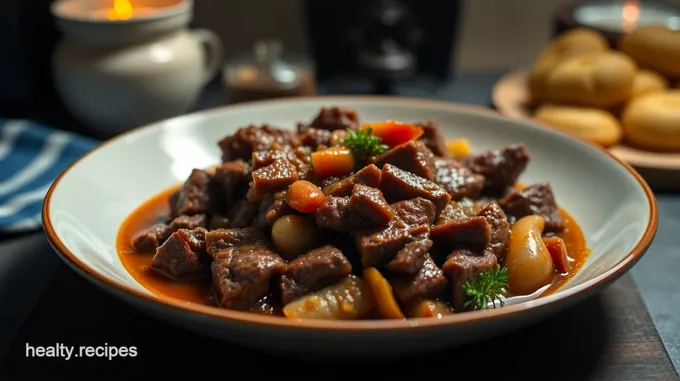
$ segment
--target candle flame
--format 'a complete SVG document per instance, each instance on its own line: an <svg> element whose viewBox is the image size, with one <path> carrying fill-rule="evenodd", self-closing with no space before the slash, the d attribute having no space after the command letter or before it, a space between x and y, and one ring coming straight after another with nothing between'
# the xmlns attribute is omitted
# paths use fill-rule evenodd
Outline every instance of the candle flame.
<svg viewBox="0 0 680 381"><path fill-rule="evenodd" d="M622 10L622 28L625 32L629 32L635 28L640 14L640 6L638 0L627 0Z"/></svg>
<svg viewBox="0 0 680 381"><path fill-rule="evenodd" d="M133 8L131 2L128 0L114 0L113 3L112 9L109 10L108 15L108 20L127 20L131 18L133 14Z"/></svg>

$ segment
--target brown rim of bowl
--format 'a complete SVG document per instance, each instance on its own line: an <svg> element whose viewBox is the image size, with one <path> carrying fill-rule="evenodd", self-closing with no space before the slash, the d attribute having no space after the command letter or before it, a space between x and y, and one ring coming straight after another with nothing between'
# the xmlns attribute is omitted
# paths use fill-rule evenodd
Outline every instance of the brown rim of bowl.
<svg viewBox="0 0 680 381"><path fill-rule="evenodd" d="M141 300L178 310L206 315L216 318L228 319L238 323L267 325L271 328L281 328L327 330L338 331L345 330L380 331L425 328L453 324L464 324L482 320L490 322L520 313L525 310L541 308L556 304L571 296L582 293L586 293L616 280L633 266L649 248L655 236L658 225L658 213L655 198L649 186L633 168L594 144L582 141L556 131L552 132L592 147L610 157L626 169L637 181L644 191L648 201L650 210L650 217L642 238L624 258L604 273L567 290L529 301L493 309L454 314L441 319L423 318L416 318L400 320L363 320L347 321L325 320L297 320L218 308L204 305L190 304L180 300L144 293L104 277L81 262L63 243L57 236L50 220L50 205L52 194L65 174L75 165L93 152L110 142L118 140L131 133L157 124L153 123L126 132L102 143L69 165L53 182L46 195L42 209L42 221L48 240L63 259L76 269L82 270L87 279L102 286L113 287ZM321 100L328 99L329 103L364 99L387 100L443 106L454 108L472 110L493 117L512 120L490 109L479 106L461 104L453 102L393 96L378 96L326 95L257 101L220 107L185 115L178 118L228 109L243 108L256 104L286 102L315 99Z"/></svg>

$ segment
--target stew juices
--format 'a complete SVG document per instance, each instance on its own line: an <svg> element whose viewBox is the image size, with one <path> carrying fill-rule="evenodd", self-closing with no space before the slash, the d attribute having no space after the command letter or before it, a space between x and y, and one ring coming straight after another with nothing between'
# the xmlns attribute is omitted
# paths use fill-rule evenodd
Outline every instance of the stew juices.
<svg viewBox="0 0 680 381"><path fill-rule="evenodd" d="M582 231L572 217L557 205L549 181L523 186L516 181L530 161L530 152L521 144L473 154L463 139L445 142L434 120L411 123L390 121L360 125L356 111L335 107L324 108L308 123L299 123L295 131L264 125L243 127L218 142L224 163L209 169L194 169L185 183L159 193L132 212L118 231L117 248L123 264L140 284L159 295L222 308L276 315L292 319L399 319L419 317L437 317L486 308L500 308L509 303L550 294L558 289L579 270L589 254Z"/></svg>

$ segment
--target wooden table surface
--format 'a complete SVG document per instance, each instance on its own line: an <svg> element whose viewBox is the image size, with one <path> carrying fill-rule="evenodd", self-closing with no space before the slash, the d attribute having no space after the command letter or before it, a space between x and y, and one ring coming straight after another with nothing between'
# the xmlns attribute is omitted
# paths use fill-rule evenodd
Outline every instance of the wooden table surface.
<svg viewBox="0 0 680 381"><path fill-rule="evenodd" d="M353 377L362 370L379 370L386 377L402 377L409 373L417 375L444 370L454 377L466 369L480 380L678 380L677 375L631 278L626 275L603 292L550 319L528 328L483 342L419 358L373 364L324 364L271 356L198 335L147 316L92 285L62 264L55 276L11 346L0 368L0 380L26 380L48 375L53 379L81 380L133 379L150 375L159 380L174 379L178 374L221 373L226 379L242 365L251 372L319 378L331 374ZM27 346L82 345L136 346L139 355L135 358L93 359L34 358L25 356Z"/></svg>

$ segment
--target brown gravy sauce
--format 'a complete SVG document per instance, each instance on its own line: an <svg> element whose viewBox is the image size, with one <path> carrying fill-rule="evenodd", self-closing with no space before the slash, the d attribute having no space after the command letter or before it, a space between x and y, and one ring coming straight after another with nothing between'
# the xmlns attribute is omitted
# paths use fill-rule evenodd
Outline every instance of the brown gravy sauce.
<svg viewBox="0 0 680 381"><path fill-rule="evenodd" d="M152 261L153 253L139 253L132 246L132 241L135 236L159 220L169 214L168 199L171 194L181 187L181 183L154 196L142 204L129 215L121 226L116 239L116 248L122 263L135 280L150 291L160 296L173 298L192 303L213 306L218 306L211 290L210 280L177 281L169 279L155 272L150 267ZM570 272L565 275L555 274L553 282L539 297L550 295L560 288L578 272L588 257L590 252L586 245L585 238L580 228L572 217L565 210L559 209L565 221L566 229L557 235L564 240L570 260Z"/></svg>

